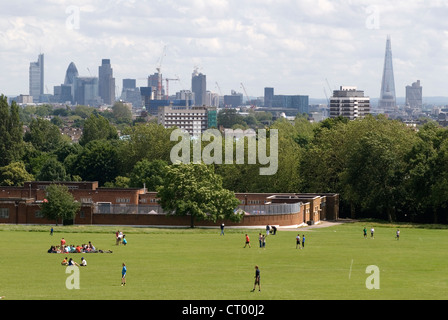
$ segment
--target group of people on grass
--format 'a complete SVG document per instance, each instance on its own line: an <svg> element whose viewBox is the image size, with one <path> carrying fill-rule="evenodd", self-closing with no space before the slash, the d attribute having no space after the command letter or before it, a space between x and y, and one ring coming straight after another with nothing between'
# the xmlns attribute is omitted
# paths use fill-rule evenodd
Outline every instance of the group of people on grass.
<svg viewBox="0 0 448 320"><path fill-rule="evenodd" d="M119 230L118 230L115 235L116 239L116 245L120 245L121 244L126 245L127 243L127 239L126 239L124 234Z"/></svg>
<svg viewBox="0 0 448 320"><path fill-rule="evenodd" d="M48 253L85 253L98 252L94 245L89 241L88 244L76 245L67 245L66 243L66 239L62 238L59 246L52 245L48 251Z"/></svg>
<svg viewBox="0 0 448 320"><path fill-rule="evenodd" d="M72 259L73 258L68 259L66 256L61 263L61 265L68 266L87 266L87 262L84 258L84 257L81 258L81 262L79 264Z"/></svg>
<svg viewBox="0 0 448 320"><path fill-rule="evenodd" d="M374 233L375 231L373 227L371 227L370 231L371 239L374 239ZM400 236L400 230L398 229L396 230L396 234L395 236L396 240L399 240ZM366 240L367 237L367 230L365 226L363 230L363 235Z"/></svg>

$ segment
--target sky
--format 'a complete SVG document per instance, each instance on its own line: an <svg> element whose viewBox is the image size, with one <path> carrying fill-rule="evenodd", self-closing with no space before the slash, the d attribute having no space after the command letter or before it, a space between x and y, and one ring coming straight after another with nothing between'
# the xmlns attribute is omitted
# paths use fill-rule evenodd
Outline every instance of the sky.
<svg viewBox="0 0 448 320"><path fill-rule="evenodd" d="M180 79L169 83L170 94L183 89L191 89L191 74L195 68L207 76L207 90L224 95L234 90L252 97L263 96L265 87L273 87L276 94L307 95L311 98L324 98L340 86L355 86L373 99L379 96L387 35L391 37L396 94L399 98L405 96L405 87L420 79L424 96L448 96L448 0L375 1L327 0L78 0L2 1L0 9L0 93L11 96L29 93L29 62L36 61L39 53L45 53L45 92L53 94L53 87L63 83L66 70L71 61L75 63L81 76L97 76L101 59L110 59L119 93L124 78L136 78L138 86L145 86L147 76L156 72L156 68L160 67L164 78Z"/></svg>

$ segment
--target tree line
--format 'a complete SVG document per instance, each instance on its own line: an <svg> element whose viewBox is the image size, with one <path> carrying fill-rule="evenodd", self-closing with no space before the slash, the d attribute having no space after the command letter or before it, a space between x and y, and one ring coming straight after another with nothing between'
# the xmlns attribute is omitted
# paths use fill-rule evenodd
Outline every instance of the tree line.
<svg viewBox="0 0 448 320"><path fill-rule="evenodd" d="M447 223L448 185L448 131L430 120L416 128L408 127L400 121L392 120L380 115L352 121L343 118L327 119L319 123L311 123L304 117L298 116L292 122L285 119L269 120L262 128L278 130L278 169L276 175L259 176L260 164L214 164L206 167L218 176L223 188L237 192L293 193L300 192L340 194L340 217L372 218L396 221ZM2 94L0 101L0 185L21 185L26 181L34 180L55 181L98 181L101 187L144 187L156 191L164 182L173 166L170 159L170 151L177 142L169 140L173 129L166 129L154 122L135 123L127 122L126 126L121 126L118 134L117 123L98 112L90 112L82 121L83 133L78 143L73 143L61 134L56 124L38 117L30 118L27 132L23 132L20 109L13 101L10 106ZM232 113L219 116L228 126L232 126L232 117L238 121L236 125L241 125L241 119ZM244 123L244 128L251 127L249 121ZM261 128L260 121L256 121L256 128Z"/></svg>

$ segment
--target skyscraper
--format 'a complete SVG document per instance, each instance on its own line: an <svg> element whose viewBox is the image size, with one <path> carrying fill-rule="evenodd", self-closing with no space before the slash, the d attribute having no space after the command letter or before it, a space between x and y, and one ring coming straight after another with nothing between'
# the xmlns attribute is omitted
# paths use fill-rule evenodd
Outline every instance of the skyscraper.
<svg viewBox="0 0 448 320"><path fill-rule="evenodd" d="M68 67L66 73L64 81L64 85L73 85L74 83L75 78L79 75L75 64L73 63L75 62L71 62Z"/></svg>
<svg viewBox="0 0 448 320"><path fill-rule="evenodd" d="M411 84L413 85L409 86L410 85L406 86L406 105L413 109L421 109L422 107L422 87L420 84L420 80L416 80L418 81Z"/></svg>
<svg viewBox="0 0 448 320"><path fill-rule="evenodd" d="M385 112L394 111L396 107L396 99L394 79L392 58L392 54L390 36L387 37L385 55L383 72L381 88L380 97L378 104L378 108L383 110Z"/></svg>
<svg viewBox="0 0 448 320"><path fill-rule="evenodd" d="M206 104L206 75L200 73L195 69L192 75L192 92L194 93L195 99L195 106L202 106Z"/></svg>
<svg viewBox="0 0 448 320"><path fill-rule="evenodd" d="M29 69L29 95L33 96L33 102L36 103L40 101L40 97L44 94L44 54L39 54L37 62L31 62Z"/></svg>
<svg viewBox="0 0 448 320"><path fill-rule="evenodd" d="M99 68L99 75L98 80L99 78L98 87L99 95L103 100L104 104L112 105L115 101L115 78L113 78L113 69L111 68L110 59L102 59L102 64Z"/></svg>

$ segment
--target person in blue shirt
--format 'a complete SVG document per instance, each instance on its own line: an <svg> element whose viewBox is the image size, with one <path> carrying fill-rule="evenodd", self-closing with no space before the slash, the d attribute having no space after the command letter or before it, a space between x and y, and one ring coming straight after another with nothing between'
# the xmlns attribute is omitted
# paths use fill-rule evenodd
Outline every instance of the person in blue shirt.
<svg viewBox="0 0 448 320"><path fill-rule="evenodd" d="M302 248L304 248L305 244L305 235L303 235L302 238Z"/></svg>
<svg viewBox="0 0 448 320"><path fill-rule="evenodd" d="M122 275L121 286L127 285L126 284L126 275L127 269L125 263L123 263L122 266Z"/></svg>

